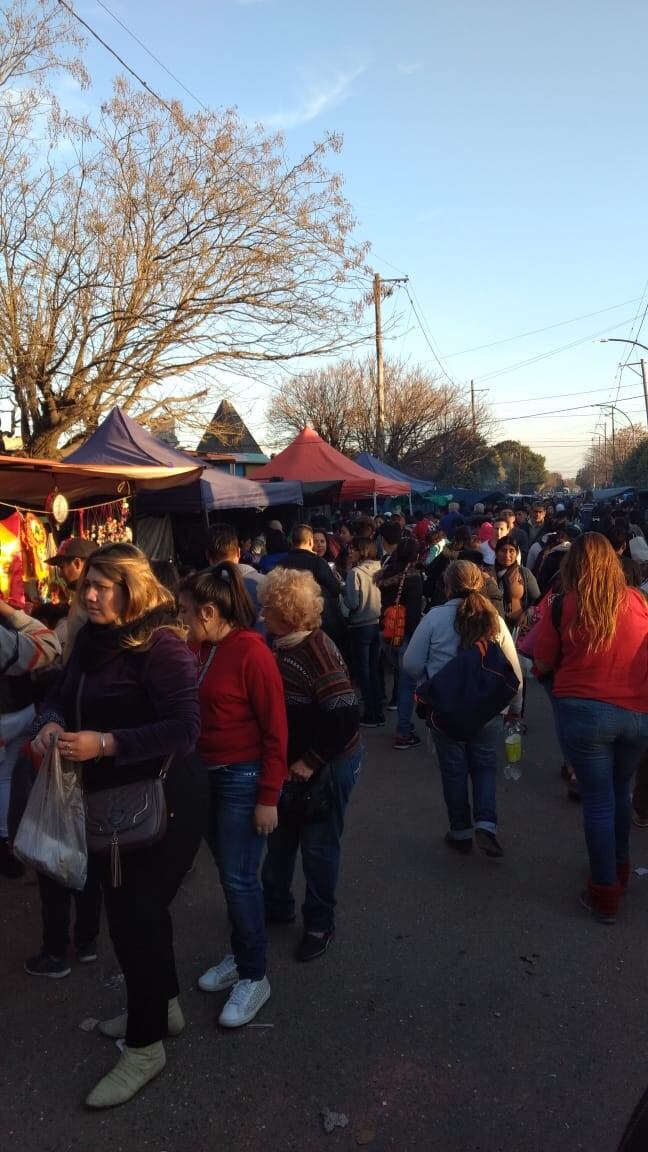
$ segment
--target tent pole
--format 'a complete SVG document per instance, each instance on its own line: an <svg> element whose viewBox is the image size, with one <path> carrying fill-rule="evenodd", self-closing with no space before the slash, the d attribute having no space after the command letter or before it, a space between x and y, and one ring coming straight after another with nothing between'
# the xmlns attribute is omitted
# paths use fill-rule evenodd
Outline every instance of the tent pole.
<svg viewBox="0 0 648 1152"><path fill-rule="evenodd" d="M375 491L374 490L373 499L373 511L374 517L377 516L377 495Z"/></svg>

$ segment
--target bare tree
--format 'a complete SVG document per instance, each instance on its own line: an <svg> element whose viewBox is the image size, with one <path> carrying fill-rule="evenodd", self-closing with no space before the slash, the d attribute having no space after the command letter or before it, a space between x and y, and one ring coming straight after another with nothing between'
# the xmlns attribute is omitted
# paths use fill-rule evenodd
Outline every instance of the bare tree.
<svg viewBox="0 0 648 1152"><path fill-rule="evenodd" d="M398 360L385 362L385 462L433 479L455 476L479 469L480 461L489 455L484 437L490 432L490 415L483 404L476 409L474 429L471 407L465 399L420 368ZM268 410L268 423L278 440L285 440L309 424L333 446L350 454L361 451L377 454L380 440L377 419L376 382L373 362L369 359L361 363L348 360L284 381Z"/></svg>
<svg viewBox="0 0 648 1152"><path fill-rule="evenodd" d="M308 425L337 450L350 453L357 449L356 430L356 403L361 383L362 369L352 361L345 360L286 380L271 401L267 416L269 425L278 446L286 442Z"/></svg>
<svg viewBox="0 0 648 1152"><path fill-rule="evenodd" d="M246 127L234 111L187 114L179 104L162 106L150 93L135 91L121 78L99 116L78 122L56 110L50 118L51 146L48 152L28 131L35 115L33 102L22 101L19 125L11 101L0 105L0 130L5 127L0 164L6 178L0 184L0 389L18 405L26 450L37 454L54 455L61 443L91 431L115 403L154 426L195 411L207 394L196 378L214 365L243 373L251 367L326 353L359 338L352 290L365 250L351 239L355 223L338 177L327 169L328 158L341 147L339 139L330 135L297 164L289 165L281 137ZM30 72L29 44L24 27L19 69ZM45 68L55 45L39 55ZM0 45L0 60L11 52L6 42ZM20 11L34 6L20 1Z"/></svg>

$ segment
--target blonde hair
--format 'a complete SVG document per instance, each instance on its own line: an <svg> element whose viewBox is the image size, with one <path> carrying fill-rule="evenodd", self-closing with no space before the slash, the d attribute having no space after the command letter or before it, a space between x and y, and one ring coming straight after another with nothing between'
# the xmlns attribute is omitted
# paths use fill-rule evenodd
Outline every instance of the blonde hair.
<svg viewBox="0 0 648 1152"><path fill-rule="evenodd" d="M268 574L263 585L259 590L259 600L264 608L270 608L285 626L296 632L311 631L320 627L324 603L318 584L310 572L277 567Z"/></svg>
<svg viewBox="0 0 648 1152"><path fill-rule="evenodd" d="M616 630L619 610L627 595L626 581L621 563L610 541L599 532L587 532L577 537L572 543L561 565L561 579L564 592L576 592L576 617L571 631L572 639L575 628L584 634L588 652L596 652L610 647Z"/></svg>
<svg viewBox="0 0 648 1152"><path fill-rule="evenodd" d="M483 594L484 579L478 566L467 560L457 560L450 564L443 576L448 599L460 598L461 602L457 607L454 627L460 638L460 648L468 648L481 639L495 640L500 632L500 619L494 606Z"/></svg>
<svg viewBox="0 0 648 1152"><path fill-rule="evenodd" d="M145 553L131 543L110 543L100 548L87 559L81 582L81 594L82 598L89 569L96 569L104 578L121 587L125 596L125 607L120 619L121 626L136 621L156 609L167 609L170 615L176 616L176 607L174 597L157 579L151 568L149 560ZM163 625L151 623L151 627L138 630L136 635L124 637L124 646L134 648L148 644L154 631L162 625L184 636L183 629L170 623Z"/></svg>

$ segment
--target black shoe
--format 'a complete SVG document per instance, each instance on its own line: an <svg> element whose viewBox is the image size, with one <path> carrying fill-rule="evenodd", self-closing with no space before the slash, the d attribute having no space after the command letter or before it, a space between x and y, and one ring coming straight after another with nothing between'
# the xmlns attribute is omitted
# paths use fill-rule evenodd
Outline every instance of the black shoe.
<svg viewBox="0 0 648 1152"><path fill-rule="evenodd" d="M306 931L297 948L295 955L295 959L302 962L310 961L323 955L327 950L335 932L331 931L319 936Z"/></svg>
<svg viewBox="0 0 648 1152"><path fill-rule="evenodd" d="M25 873L25 867L14 855L8 841L4 840L0 840L0 874L9 879L15 879L23 877Z"/></svg>
<svg viewBox="0 0 648 1152"><path fill-rule="evenodd" d="M97 960L96 941L90 941L90 942L76 946L76 953L79 963L84 964L95 962Z"/></svg>
<svg viewBox="0 0 648 1152"><path fill-rule="evenodd" d="M362 716L359 722L360 727L371 727L373 728L381 726L385 723L384 719L375 719Z"/></svg>
<svg viewBox="0 0 648 1152"><path fill-rule="evenodd" d="M504 851L495 834L483 828L478 828L475 832L475 841L478 847L488 856L494 858L500 858L504 856Z"/></svg>
<svg viewBox="0 0 648 1152"><path fill-rule="evenodd" d="M67 977L71 973L71 969L66 960L51 956L44 952L42 952L36 956L29 958L24 964L24 968L27 973L34 976L43 976L56 979Z"/></svg>
<svg viewBox="0 0 648 1152"><path fill-rule="evenodd" d="M454 837L450 831L445 834L445 842L447 846L462 854L467 855L471 853L473 849L473 842L472 837L459 839Z"/></svg>

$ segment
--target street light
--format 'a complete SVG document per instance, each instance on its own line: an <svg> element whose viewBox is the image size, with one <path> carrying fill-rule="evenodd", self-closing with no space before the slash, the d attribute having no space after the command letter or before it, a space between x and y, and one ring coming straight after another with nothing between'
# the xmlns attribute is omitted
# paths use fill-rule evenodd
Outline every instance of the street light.
<svg viewBox="0 0 648 1152"><path fill-rule="evenodd" d="M612 480L614 483L614 475L616 464L615 433L615 411L619 411L625 418L628 422L630 427L634 433L635 427L629 416L616 403L608 402L606 403L598 403L594 406L600 407L606 410L610 410L611 416L611 429L612 437L611 441L612 459Z"/></svg>
<svg viewBox="0 0 648 1152"><path fill-rule="evenodd" d="M648 424L648 370L645 358L641 358L640 362L645 404L646 414L646 420ZM616 342L622 342L629 345L639 347L648 353L648 346L637 341L625 338L599 338L593 342L599 343Z"/></svg>

